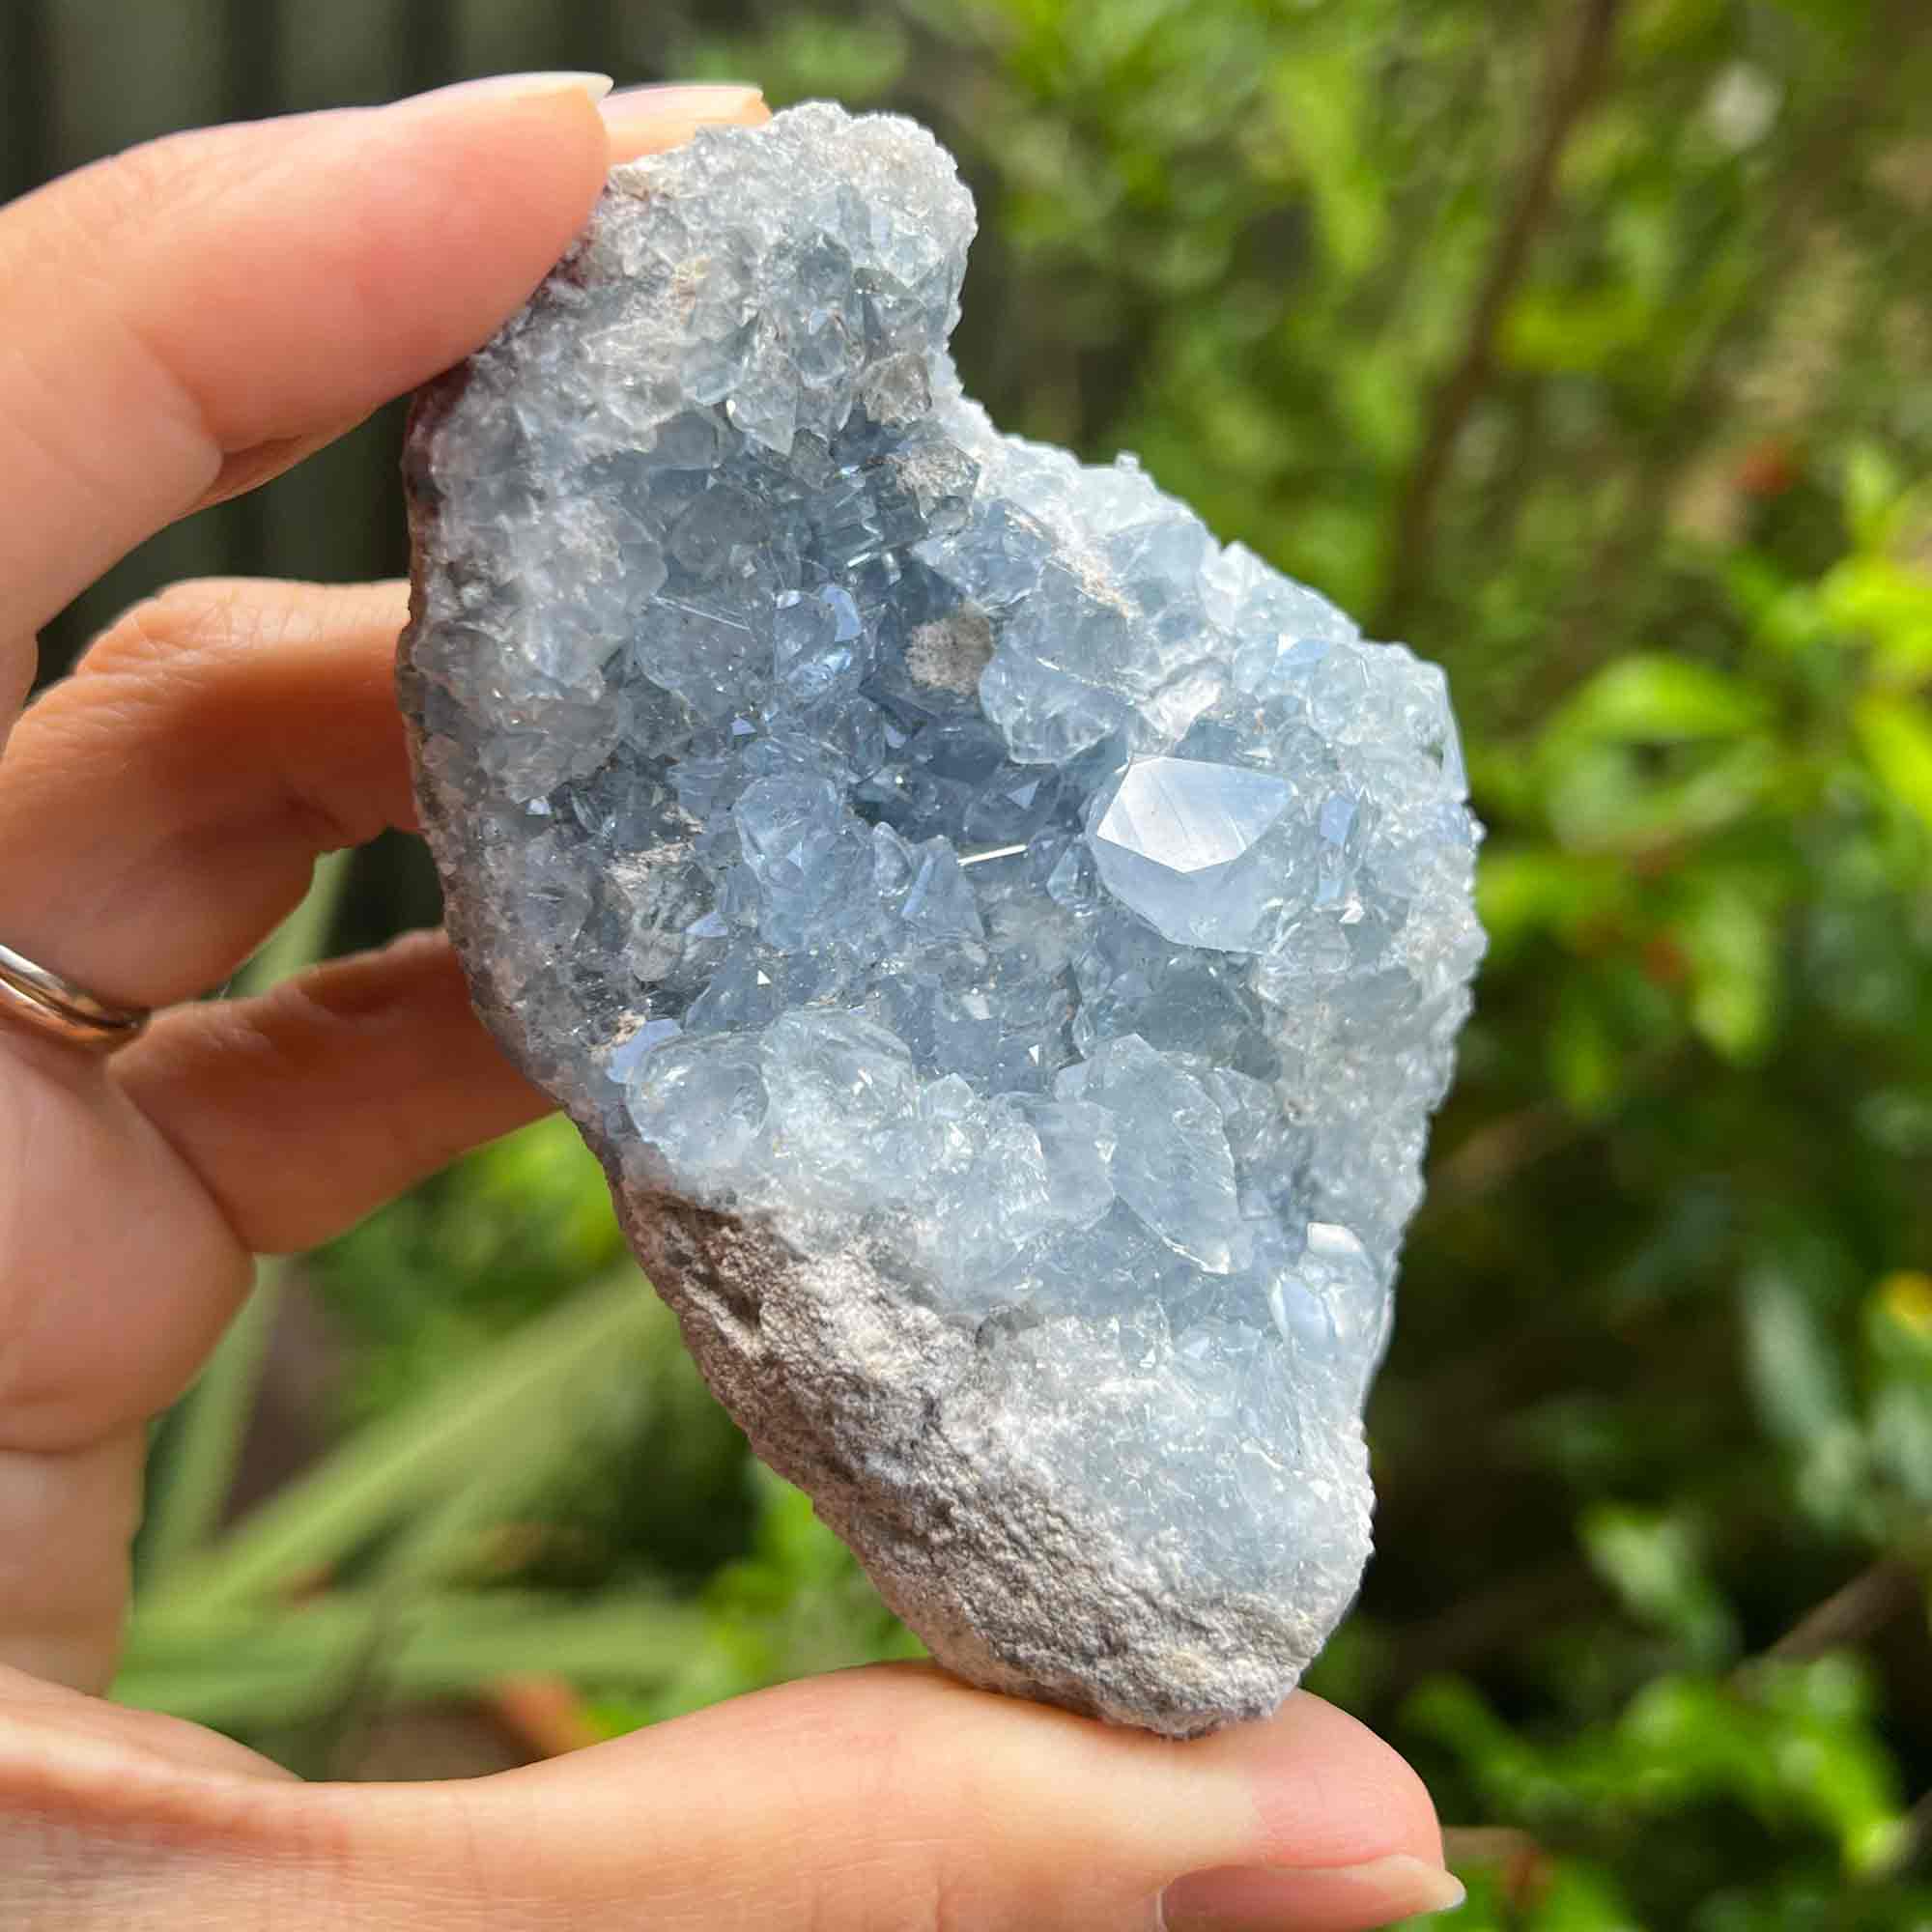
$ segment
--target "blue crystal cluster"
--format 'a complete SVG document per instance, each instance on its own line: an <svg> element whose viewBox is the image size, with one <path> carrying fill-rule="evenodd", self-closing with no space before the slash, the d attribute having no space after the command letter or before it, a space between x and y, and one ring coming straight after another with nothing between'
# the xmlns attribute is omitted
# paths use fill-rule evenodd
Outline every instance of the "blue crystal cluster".
<svg viewBox="0 0 1932 1932"><path fill-rule="evenodd" d="M489 904L467 948L485 1003L515 1011L524 1059L599 1134L644 1151L654 1183L711 1208L766 1221L801 1255L852 1251L965 1334L1035 1459L1077 1509L1150 1551L1180 1582L1292 1600L1316 1641L1349 1601L1367 1551L1369 1505L1359 1406L1388 1333L1396 1255L1483 942L1470 903L1475 827L1442 673L1209 532L1126 457L1102 469L996 432L961 391L947 352L974 214L948 159L911 124L813 105L621 170L573 256L418 427L413 486L435 501L437 536L409 645L426 806L442 862Z"/></svg>

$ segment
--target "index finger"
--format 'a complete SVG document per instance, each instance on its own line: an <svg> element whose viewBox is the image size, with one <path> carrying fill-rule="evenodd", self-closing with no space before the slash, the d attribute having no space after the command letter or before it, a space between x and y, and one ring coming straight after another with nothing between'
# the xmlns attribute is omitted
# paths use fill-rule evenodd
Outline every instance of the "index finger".
<svg viewBox="0 0 1932 1932"><path fill-rule="evenodd" d="M611 148L595 101L610 84L601 75L554 74L497 78L380 108L340 110L176 135L66 177L0 213L0 720L9 720L32 678L33 633L100 570L154 530L244 476L274 469L273 453L333 432L470 352L524 299L580 229L602 184ZM667 116L689 121L690 101L667 100Z"/></svg>

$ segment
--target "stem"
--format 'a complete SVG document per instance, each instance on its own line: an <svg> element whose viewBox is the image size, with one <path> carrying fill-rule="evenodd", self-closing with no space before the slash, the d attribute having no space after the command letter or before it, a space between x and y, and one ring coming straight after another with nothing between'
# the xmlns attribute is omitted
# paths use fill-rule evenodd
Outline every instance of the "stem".
<svg viewBox="0 0 1932 1932"><path fill-rule="evenodd" d="M253 1290L196 1381L177 1408L172 1452L152 1495L138 1551L145 1579L160 1578L205 1544L223 1519L257 1398L262 1372L290 1266L287 1257L258 1262ZM319 860L308 895L235 979L237 994L261 993L324 956L355 855L343 850Z"/></svg>
<svg viewBox="0 0 1932 1932"><path fill-rule="evenodd" d="M1882 1557L1814 1607L1762 1654L1763 1658L1779 1662L1806 1662L1835 1650L1861 1643L1885 1628L1892 1619L1917 1608L1923 1599L1924 1583L1920 1562L1906 1553L1894 1552Z"/></svg>
<svg viewBox="0 0 1932 1932"><path fill-rule="evenodd" d="M1461 434L1492 373L1497 330L1553 205L1556 176L1569 139L1603 85L1623 0L1586 0L1577 30L1552 52L1541 124L1520 178L1515 203L1500 230L1465 327L1462 349L1435 397L1420 447L1398 502L1390 540L1388 583L1375 629L1382 637L1395 636L1427 583L1438 517L1440 494Z"/></svg>

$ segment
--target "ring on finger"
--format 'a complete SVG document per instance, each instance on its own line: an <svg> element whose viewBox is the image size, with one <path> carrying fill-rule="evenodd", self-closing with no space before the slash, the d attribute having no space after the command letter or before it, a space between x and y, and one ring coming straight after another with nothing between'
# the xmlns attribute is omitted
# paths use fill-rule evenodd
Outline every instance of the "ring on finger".
<svg viewBox="0 0 1932 1932"><path fill-rule="evenodd" d="M0 1011L48 1037L97 1054L111 1053L136 1039L148 1022L152 1009L112 1003L6 946L0 944Z"/></svg>

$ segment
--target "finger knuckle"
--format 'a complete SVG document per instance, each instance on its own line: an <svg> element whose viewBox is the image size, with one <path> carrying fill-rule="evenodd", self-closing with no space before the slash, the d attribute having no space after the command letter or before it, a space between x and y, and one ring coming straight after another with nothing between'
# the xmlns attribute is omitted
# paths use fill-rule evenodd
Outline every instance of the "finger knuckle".
<svg viewBox="0 0 1932 1932"><path fill-rule="evenodd" d="M227 192L234 181L232 137L242 130L218 129L167 134L136 145L71 175L57 204L72 228L76 244L92 255L104 246L115 246L131 235L146 237L155 233L157 221L177 218Z"/></svg>
<svg viewBox="0 0 1932 1932"><path fill-rule="evenodd" d="M236 580L210 578L177 582L134 604L94 639L75 668L78 675L90 677L134 673L148 676L162 667L176 669L235 630L248 594L246 585Z"/></svg>

